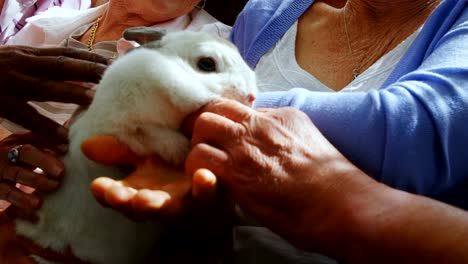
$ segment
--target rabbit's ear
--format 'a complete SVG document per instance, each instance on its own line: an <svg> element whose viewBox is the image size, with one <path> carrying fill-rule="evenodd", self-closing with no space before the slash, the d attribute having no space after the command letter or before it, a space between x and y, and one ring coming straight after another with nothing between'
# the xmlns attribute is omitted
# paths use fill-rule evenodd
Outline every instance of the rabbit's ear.
<svg viewBox="0 0 468 264"><path fill-rule="evenodd" d="M141 45L151 42L159 40L163 39L162 38L166 33L166 31L162 29L159 29L151 27L135 27L124 30L123 37L126 40L134 41Z"/></svg>

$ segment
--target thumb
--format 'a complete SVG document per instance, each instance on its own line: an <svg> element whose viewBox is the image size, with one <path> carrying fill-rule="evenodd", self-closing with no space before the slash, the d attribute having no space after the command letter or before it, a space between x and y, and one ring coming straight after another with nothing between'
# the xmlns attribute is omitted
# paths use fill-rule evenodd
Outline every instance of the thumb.
<svg viewBox="0 0 468 264"><path fill-rule="evenodd" d="M82 142L81 149L85 156L94 161L100 163L104 165L113 165L122 166L133 165L137 165L139 162L138 156L134 153L130 149L127 145L117 139L116 137L107 135L108 136L94 136L89 138Z"/></svg>

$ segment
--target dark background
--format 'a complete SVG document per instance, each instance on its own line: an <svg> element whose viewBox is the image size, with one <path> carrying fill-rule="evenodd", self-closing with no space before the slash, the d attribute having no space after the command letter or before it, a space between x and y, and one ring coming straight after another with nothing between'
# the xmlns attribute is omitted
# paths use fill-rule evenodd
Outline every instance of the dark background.
<svg viewBox="0 0 468 264"><path fill-rule="evenodd" d="M249 0L207 0L205 7L206 11L219 20L224 23L232 26L237 16L242 9Z"/></svg>

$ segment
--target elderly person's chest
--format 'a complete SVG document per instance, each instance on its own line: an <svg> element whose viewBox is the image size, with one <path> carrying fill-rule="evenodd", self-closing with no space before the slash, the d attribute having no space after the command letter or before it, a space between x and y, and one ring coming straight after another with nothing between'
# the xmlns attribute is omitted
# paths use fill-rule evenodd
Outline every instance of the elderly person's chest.
<svg viewBox="0 0 468 264"><path fill-rule="evenodd" d="M295 55L298 65L331 89L338 91L342 89L376 62L395 48L421 27L425 20L419 20L399 26L382 22L383 19L373 19L360 16L356 19L356 11L352 14L345 7L337 8L321 2L312 5L300 18L297 25L297 33L295 43Z"/></svg>
<svg viewBox="0 0 468 264"><path fill-rule="evenodd" d="M95 22L93 22L82 26L78 28L69 35L60 45L66 47L84 49L91 51L111 59L116 59L118 56L117 41L108 41L94 42L92 37L93 35L87 34L95 28Z"/></svg>

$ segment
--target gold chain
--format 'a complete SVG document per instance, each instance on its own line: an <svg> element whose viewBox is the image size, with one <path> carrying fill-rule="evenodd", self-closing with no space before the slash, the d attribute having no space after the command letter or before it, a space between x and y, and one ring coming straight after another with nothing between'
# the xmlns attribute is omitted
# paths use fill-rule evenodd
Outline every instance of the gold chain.
<svg viewBox="0 0 468 264"><path fill-rule="evenodd" d="M102 17L99 17L94 23L91 29L90 35L88 40L87 43L87 47L89 51L94 51L94 49L93 47L96 34L97 30L99 26L99 23Z"/></svg>
<svg viewBox="0 0 468 264"><path fill-rule="evenodd" d="M343 15L344 25L347 41L349 52L350 55L354 65L353 74L353 80L356 79L361 72L360 71L361 66L356 63L356 58L351 46L350 36L349 35L347 22L346 15L346 6L348 5L345 5L343 9Z"/></svg>

